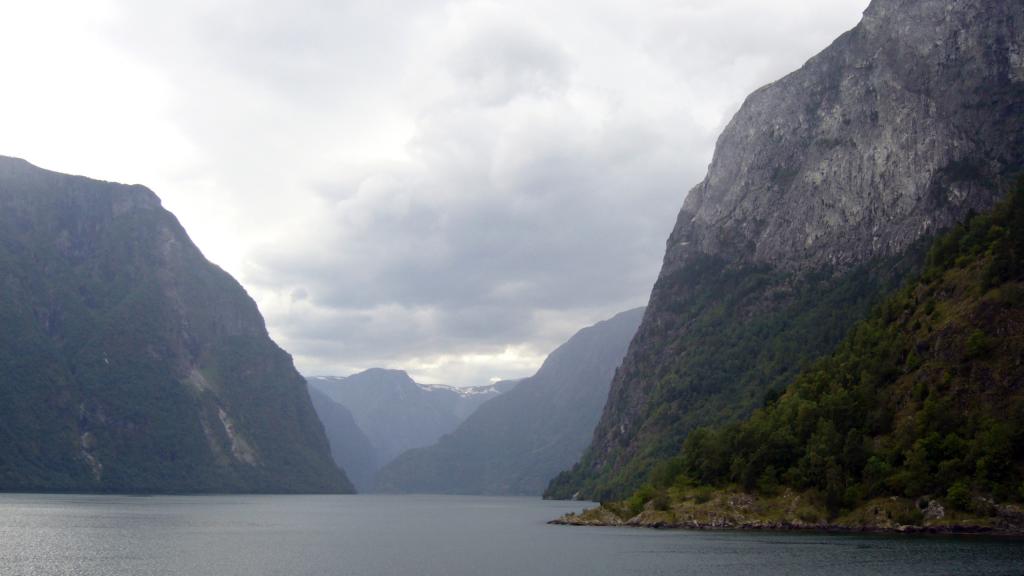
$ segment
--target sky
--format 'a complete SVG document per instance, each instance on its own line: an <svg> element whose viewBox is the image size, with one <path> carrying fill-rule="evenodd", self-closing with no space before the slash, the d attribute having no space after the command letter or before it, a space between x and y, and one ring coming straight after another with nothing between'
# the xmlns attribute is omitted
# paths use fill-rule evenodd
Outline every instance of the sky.
<svg viewBox="0 0 1024 576"><path fill-rule="evenodd" d="M583 327L646 302L660 267L666 240L687 192L703 178L721 130L751 91L792 71L858 22L868 0L519 0L512 2L465 0L182 0L0 1L0 155L21 157L44 168L113 181L144 184L156 192L208 258L235 276L258 303L272 335L306 375L345 375L371 367L405 368L417 381L465 386L531 375L551 350Z"/></svg>

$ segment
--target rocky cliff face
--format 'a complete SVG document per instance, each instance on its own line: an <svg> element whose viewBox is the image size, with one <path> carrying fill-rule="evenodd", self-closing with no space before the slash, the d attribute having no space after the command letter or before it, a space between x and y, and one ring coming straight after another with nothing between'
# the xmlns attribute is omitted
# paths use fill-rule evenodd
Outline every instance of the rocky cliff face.
<svg viewBox="0 0 1024 576"><path fill-rule="evenodd" d="M173 216L150 190L44 171L20 160L0 157L0 326L0 489L144 492L257 491L351 491L348 481L331 461L324 433L311 404L305 384L286 353L271 341L255 304L238 283L203 257Z"/></svg>
<svg viewBox="0 0 1024 576"><path fill-rule="evenodd" d="M642 317L643 309L635 309L581 330L550 354L536 374L519 382L514 389L483 404L453 432L444 436L434 445L405 452L378 473L376 490L388 492L539 495L553 476L562 469L575 463L588 443L605 401L611 380Z"/></svg>
<svg viewBox="0 0 1024 576"><path fill-rule="evenodd" d="M1020 168L1024 139L1024 11L1018 3L975 0L874 0L860 24L797 71L751 95L721 135L706 178L688 194L668 243L663 276L683 266L697 254L723 255L734 261L760 262L789 269L814 267L829 264L845 267L876 257L899 254L917 239L958 222L968 210L986 210L1007 173Z"/></svg>
<svg viewBox="0 0 1024 576"><path fill-rule="evenodd" d="M978 0L873 0L860 23L799 70L751 95L720 137L706 179L689 193L667 244L666 257L643 323L614 381L603 416L581 465L560 477L549 490L549 496L619 497L636 488L656 462L677 452L685 434L695 426L740 417L758 405L765 392L785 386L799 364L831 349L842 335L890 285L896 284L913 265L915 245L975 211L990 208L1024 159L1024 12L1019 3Z"/></svg>

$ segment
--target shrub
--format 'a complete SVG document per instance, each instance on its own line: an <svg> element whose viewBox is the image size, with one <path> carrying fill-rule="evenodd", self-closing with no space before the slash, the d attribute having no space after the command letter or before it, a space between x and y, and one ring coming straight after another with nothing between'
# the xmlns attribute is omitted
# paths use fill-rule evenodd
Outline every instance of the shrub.
<svg viewBox="0 0 1024 576"><path fill-rule="evenodd" d="M634 515L639 514L647 503L655 496L655 489L649 485L645 485L639 489L626 501L626 505L629 511Z"/></svg>
<svg viewBox="0 0 1024 576"><path fill-rule="evenodd" d="M757 491L762 494L768 496L772 496L777 492L779 485L777 472L773 466L768 466L759 477L757 481Z"/></svg>
<svg viewBox="0 0 1024 576"><path fill-rule="evenodd" d="M970 508L971 500L971 493L965 482L961 480L954 483L947 492L947 502L954 509L962 511L966 511Z"/></svg>
<svg viewBox="0 0 1024 576"><path fill-rule="evenodd" d="M695 491L693 495L694 499L696 503L701 504L705 503L711 500L713 493L713 489L708 486L702 486Z"/></svg>
<svg viewBox="0 0 1024 576"><path fill-rule="evenodd" d="M991 350L992 345L990 339L983 331L976 329L970 335L967 340L965 351L968 358L978 358L983 356Z"/></svg>

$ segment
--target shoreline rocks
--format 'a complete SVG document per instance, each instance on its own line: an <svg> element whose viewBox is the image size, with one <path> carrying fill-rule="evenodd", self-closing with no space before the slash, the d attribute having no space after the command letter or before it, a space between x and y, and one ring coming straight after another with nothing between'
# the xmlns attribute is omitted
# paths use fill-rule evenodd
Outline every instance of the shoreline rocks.
<svg viewBox="0 0 1024 576"><path fill-rule="evenodd" d="M689 493L675 494L667 505L662 501L660 508L649 502L640 510L630 509L624 503L609 503L577 513L569 513L547 523L554 525L620 527L685 530L759 531L839 533L988 535L1024 537L1024 509L1017 505L1006 504L990 507L988 515L953 510L934 499L927 500L925 506L906 498L890 497L876 498L838 516L830 516L812 494L787 490L773 496L757 496L741 492L723 491L699 500Z"/></svg>
<svg viewBox="0 0 1024 576"><path fill-rule="evenodd" d="M877 526L850 526L835 524L806 524L799 522L753 522L737 524L726 522L703 523L693 520L678 522L655 521L651 522L618 519L607 522L585 519L579 515L569 514L546 523L551 525L605 527L624 527L666 530L717 531L757 531L839 533L916 534L957 535L982 535L1024 537L1024 528L1003 529L988 526L960 525L924 526L919 525Z"/></svg>

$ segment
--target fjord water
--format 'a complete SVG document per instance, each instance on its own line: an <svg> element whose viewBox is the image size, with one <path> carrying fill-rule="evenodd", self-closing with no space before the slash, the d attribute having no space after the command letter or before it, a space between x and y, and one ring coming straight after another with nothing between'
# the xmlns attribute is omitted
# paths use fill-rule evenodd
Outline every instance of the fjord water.
<svg viewBox="0 0 1024 576"><path fill-rule="evenodd" d="M427 496L176 496L146 497L0 494L0 573L6 575L119 576L124 575L257 576L498 575L728 575L993 574L1020 575L1024 570L1024 541L999 539L667 531L550 526L544 522L583 505L522 498Z"/></svg>

